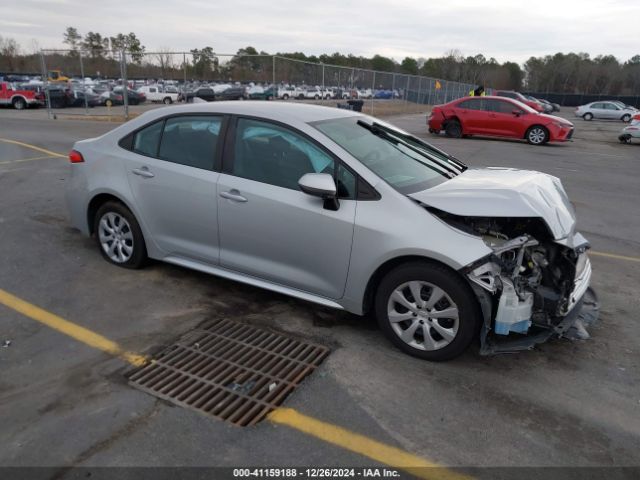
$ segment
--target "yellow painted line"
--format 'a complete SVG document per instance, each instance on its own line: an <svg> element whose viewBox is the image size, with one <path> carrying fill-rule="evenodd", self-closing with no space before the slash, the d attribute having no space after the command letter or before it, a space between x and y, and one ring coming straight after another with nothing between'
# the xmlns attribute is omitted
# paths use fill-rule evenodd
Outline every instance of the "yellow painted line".
<svg viewBox="0 0 640 480"><path fill-rule="evenodd" d="M50 155L46 155L46 156L33 157L29 158L20 159L4 161L0 161L0 165L4 165L9 164L18 163L37 160L47 159L54 158L54 157Z"/></svg>
<svg viewBox="0 0 640 480"><path fill-rule="evenodd" d="M66 155L61 154L33 145L13 140L5 139L0 137L0 142L2 142L16 145L31 149L48 155L54 157L66 158Z"/></svg>
<svg viewBox="0 0 640 480"><path fill-rule="evenodd" d="M591 255L599 256L609 258L617 259L627 261L636 262L640 262L640 258L638 257L626 256L615 254L595 251L589 250L588 254Z"/></svg>
<svg viewBox="0 0 640 480"><path fill-rule="evenodd" d="M267 418L274 423L287 426L324 441L342 448L367 457L391 467L406 471L417 477L425 479L466 480L471 478L404 451L335 425L324 422L300 413L290 408L280 408L271 412Z"/></svg>
<svg viewBox="0 0 640 480"><path fill-rule="evenodd" d="M0 290L0 303L24 315L49 327L73 338L87 345L112 355L119 357L135 366L140 366L147 362L147 358L143 356L130 352L126 351L114 342L94 332L29 303L1 289Z"/></svg>
<svg viewBox="0 0 640 480"><path fill-rule="evenodd" d="M269 414L268 418L271 422L287 426L312 436L323 441L383 463L393 468L401 469L423 479L467 480L471 478L463 475L399 449L382 443L365 436L302 414L291 408L279 408ZM148 362L148 358L125 350L114 342L90 330L69 321L19 298L0 288L0 303L9 308L89 346L118 357L135 366L140 366Z"/></svg>

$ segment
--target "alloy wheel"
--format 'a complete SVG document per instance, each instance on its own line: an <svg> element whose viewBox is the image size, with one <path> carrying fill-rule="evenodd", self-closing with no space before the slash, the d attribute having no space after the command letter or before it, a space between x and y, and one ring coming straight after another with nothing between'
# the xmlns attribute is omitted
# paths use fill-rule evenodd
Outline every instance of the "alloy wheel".
<svg viewBox="0 0 640 480"><path fill-rule="evenodd" d="M400 339L412 347L420 350L431 351L442 349L451 343L457 336L459 325L459 310L457 306L446 292L435 284L424 281L411 281L399 285L391 294L387 303L387 316L393 330Z"/></svg>
<svg viewBox="0 0 640 480"><path fill-rule="evenodd" d="M543 143L546 139L546 133L543 128L539 127L534 127L529 131L528 138L531 144L539 144Z"/></svg>
<svg viewBox="0 0 640 480"><path fill-rule="evenodd" d="M132 257L134 250L134 239L131 227L126 219L118 213L114 212L107 212L101 217L98 228L98 236L101 247L109 259L116 263L125 263Z"/></svg>

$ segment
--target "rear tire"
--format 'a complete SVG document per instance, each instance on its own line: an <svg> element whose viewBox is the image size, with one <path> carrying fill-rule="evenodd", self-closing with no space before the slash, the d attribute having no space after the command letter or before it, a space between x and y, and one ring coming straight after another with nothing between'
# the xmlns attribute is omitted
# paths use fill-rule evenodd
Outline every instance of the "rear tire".
<svg viewBox="0 0 640 480"><path fill-rule="evenodd" d="M593 118L593 114L591 113L586 113L583 115L583 119L587 121L591 121Z"/></svg>
<svg viewBox="0 0 640 480"><path fill-rule="evenodd" d="M382 280L377 290L375 301L375 313L381 329L390 341L405 353L423 359L434 361L450 360L462 354L472 342L479 329L480 323L480 312L477 301L470 287L455 273L443 266L424 262L400 265L387 274ZM420 300L416 299L413 295L420 295Z"/></svg>
<svg viewBox="0 0 640 480"><path fill-rule="evenodd" d="M166 105L171 104L173 103L171 98L170 97L166 97L163 99L163 103Z"/></svg>
<svg viewBox="0 0 640 480"><path fill-rule="evenodd" d="M97 244L103 257L110 263L122 267L132 269L138 269L144 266L147 256L144 238L140 227L135 217L129 209L121 203L114 201L108 201L99 208L94 219L94 232Z"/></svg>
<svg viewBox="0 0 640 480"><path fill-rule="evenodd" d="M453 138L462 138L462 126L458 120L451 120L447 122L445 128L445 132L448 137Z"/></svg>
<svg viewBox="0 0 640 480"><path fill-rule="evenodd" d="M17 110L21 110L26 109L27 105L24 99L22 98L15 98L12 102L13 107Z"/></svg>

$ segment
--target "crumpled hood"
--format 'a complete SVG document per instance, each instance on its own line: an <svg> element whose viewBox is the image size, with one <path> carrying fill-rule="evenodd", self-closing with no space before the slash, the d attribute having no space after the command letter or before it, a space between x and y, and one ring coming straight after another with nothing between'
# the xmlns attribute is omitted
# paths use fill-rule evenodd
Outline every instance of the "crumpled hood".
<svg viewBox="0 0 640 480"><path fill-rule="evenodd" d="M541 172L503 168L484 168L480 169L469 169L455 177L427 190L408 195L424 204L452 214L463 216L504 217L540 217L545 221L556 240L566 238L573 233L575 226L575 212L558 178Z"/></svg>

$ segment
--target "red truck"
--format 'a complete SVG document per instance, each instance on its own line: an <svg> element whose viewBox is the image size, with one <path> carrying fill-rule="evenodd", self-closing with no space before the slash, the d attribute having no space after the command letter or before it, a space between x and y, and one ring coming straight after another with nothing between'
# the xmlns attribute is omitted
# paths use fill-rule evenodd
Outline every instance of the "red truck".
<svg viewBox="0 0 640 480"><path fill-rule="evenodd" d="M43 92L33 90L21 89L9 82L0 82L0 105L9 105L18 110L24 109L30 106L40 106L45 105L45 96Z"/></svg>

